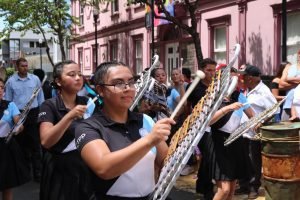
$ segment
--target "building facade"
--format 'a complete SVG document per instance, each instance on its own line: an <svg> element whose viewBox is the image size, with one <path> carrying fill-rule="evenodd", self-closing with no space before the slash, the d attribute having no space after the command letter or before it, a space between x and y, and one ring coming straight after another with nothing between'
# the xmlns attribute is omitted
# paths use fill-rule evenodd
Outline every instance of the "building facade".
<svg viewBox="0 0 300 200"><path fill-rule="evenodd" d="M199 34L201 42L203 57L211 57L219 63L228 63L233 54L232 49L236 43L241 43L241 52L236 67L246 63L250 63L261 68L264 75L275 75L281 61L282 41L282 0L202 0L196 12ZM80 64L84 75L91 75L96 67L96 54L98 58L98 64L105 61L116 60L121 61L132 67L134 72L138 73L150 65L151 57L151 30L145 28L145 9L143 5L127 5L127 0L115 0L115 1L101 5L99 17L97 21L97 30L95 35L95 27L93 15L93 7L80 5L79 1L72 1L72 14L80 19L80 25L74 27L73 34L79 35L77 39L70 43L70 58ZM165 68L169 75L172 68L183 67L190 67L194 73L197 68L194 45L190 36L173 24L166 24L155 27L154 32L155 43L154 45L155 51L160 57L161 66ZM300 0L287 0L286 8L287 14L287 60L296 64L296 54L300 47ZM188 13L180 1L175 3L175 17L188 24L190 22ZM96 53L95 40L97 40L98 51Z"/></svg>
<svg viewBox="0 0 300 200"><path fill-rule="evenodd" d="M26 31L25 33L17 32L11 32L8 38L1 41L0 55L0 59L2 62L3 66L8 67L14 67L15 63L18 58L23 57L27 59L31 69L42 68L46 72L52 72L53 68L50 62L46 53L46 47L42 34L36 34L31 31ZM60 50L58 46L54 41L56 36L50 33L46 33L46 37L50 51L50 55L55 63L61 60L61 55Z"/></svg>

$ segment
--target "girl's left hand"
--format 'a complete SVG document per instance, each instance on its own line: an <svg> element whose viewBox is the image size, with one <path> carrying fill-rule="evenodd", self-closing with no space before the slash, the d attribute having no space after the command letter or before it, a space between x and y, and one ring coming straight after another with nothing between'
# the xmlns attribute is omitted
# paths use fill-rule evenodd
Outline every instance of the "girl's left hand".
<svg viewBox="0 0 300 200"><path fill-rule="evenodd" d="M231 111L241 109L239 108L243 107L243 104L239 102L234 102L236 103L233 103L225 107L229 107L227 108Z"/></svg>

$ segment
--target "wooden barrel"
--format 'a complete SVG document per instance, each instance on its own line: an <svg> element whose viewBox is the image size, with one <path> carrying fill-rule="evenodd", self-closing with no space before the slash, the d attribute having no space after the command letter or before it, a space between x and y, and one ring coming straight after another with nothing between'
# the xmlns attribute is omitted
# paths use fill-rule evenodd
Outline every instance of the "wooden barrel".
<svg viewBox="0 0 300 200"><path fill-rule="evenodd" d="M265 126L261 127L262 147L262 161L263 175L265 180L264 185L266 193L266 200L300 200L300 141L299 139L300 123L281 122L281 123L272 124Z"/></svg>

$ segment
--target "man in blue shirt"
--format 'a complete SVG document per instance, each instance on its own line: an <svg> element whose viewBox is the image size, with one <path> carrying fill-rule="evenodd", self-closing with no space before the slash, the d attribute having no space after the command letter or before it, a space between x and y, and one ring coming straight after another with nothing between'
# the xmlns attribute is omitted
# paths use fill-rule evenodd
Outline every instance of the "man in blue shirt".
<svg viewBox="0 0 300 200"><path fill-rule="evenodd" d="M41 150L38 129L37 122L37 118L39 107L44 100L44 95L41 89L37 97L33 102L26 120L24 124L24 129L22 133L18 134L16 138L20 145L22 147L28 161L29 168L30 166L30 162L32 162L33 171L34 179L38 182L40 178L41 154ZM6 100L14 102L21 112L25 109L25 105L27 104L31 97L35 89L41 86L41 83L38 77L32 74L28 73L28 61L24 58L19 58L16 62L18 72L12 75L8 80L6 84L5 93L5 98Z"/></svg>

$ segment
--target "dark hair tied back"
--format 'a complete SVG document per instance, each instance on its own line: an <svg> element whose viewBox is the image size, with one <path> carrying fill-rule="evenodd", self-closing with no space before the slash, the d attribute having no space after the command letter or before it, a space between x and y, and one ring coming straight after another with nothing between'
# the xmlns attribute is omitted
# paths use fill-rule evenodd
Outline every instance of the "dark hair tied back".
<svg viewBox="0 0 300 200"><path fill-rule="evenodd" d="M64 66L70 64L77 64L73 61L71 60L67 60L65 61L59 62L54 65L53 72L53 79L54 79L52 83L50 84L56 89L60 88L59 87L55 81L56 78L60 78L62 74Z"/></svg>
<svg viewBox="0 0 300 200"><path fill-rule="evenodd" d="M119 66L129 67L127 65L121 62L117 61L110 61L108 62L104 62L99 65L96 69L95 73L94 74L94 82L96 85L103 84L104 82L104 78L107 73L109 68Z"/></svg>

